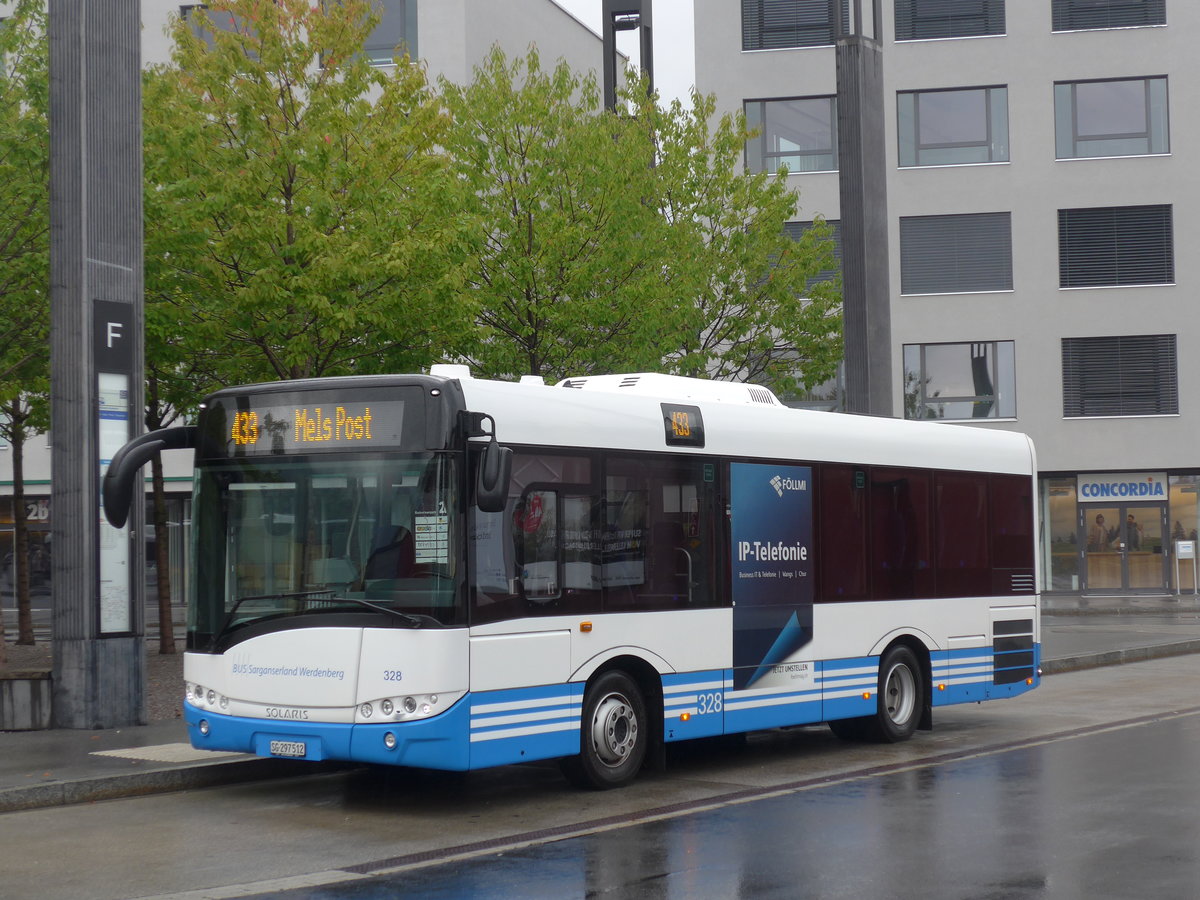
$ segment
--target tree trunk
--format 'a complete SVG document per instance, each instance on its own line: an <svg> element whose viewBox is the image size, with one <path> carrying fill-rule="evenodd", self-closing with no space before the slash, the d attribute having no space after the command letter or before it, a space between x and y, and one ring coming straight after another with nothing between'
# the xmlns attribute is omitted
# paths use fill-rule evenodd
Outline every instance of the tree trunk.
<svg viewBox="0 0 1200 900"><path fill-rule="evenodd" d="M161 454L155 454L151 459L157 583L158 612L160 633L159 654L172 654L176 652L172 617L169 560L169 532L164 485L164 475Z"/></svg>
<svg viewBox="0 0 1200 900"><path fill-rule="evenodd" d="M14 548L14 561L17 590L18 645L31 645L35 644L30 598L29 547L27 513L24 496L23 465L24 429L14 423L12 438Z"/></svg>
<svg viewBox="0 0 1200 900"><path fill-rule="evenodd" d="M4 623L2 598L0 600L0 669L4 668L7 664L6 635L6 631Z"/></svg>

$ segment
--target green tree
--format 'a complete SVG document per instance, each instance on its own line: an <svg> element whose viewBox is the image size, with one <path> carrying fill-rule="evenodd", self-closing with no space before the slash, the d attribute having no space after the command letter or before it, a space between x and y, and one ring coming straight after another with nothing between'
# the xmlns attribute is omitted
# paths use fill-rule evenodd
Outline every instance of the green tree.
<svg viewBox="0 0 1200 900"><path fill-rule="evenodd" d="M30 596L30 549L27 513L24 488L24 448L28 438L49 428L49 403L48 374L38 383L30 383L33 393L15 397L0 404L0 438L9 444L12 457L13 483L12 506L13 524L13 564L12 573L16 590L17 624L17 645L31 645L35 643Z"/></svg>
<svg viewBox="0 0 1200 900"><path fill-rule="evenodd" d="M24 440L29 428L41 421L48 378L49 282L48 89L48 53L44 5L34 0L18 0L0 30L0 324L0 432L10 441L13 462L14 572L17 576L18 643L34 643L29 609L28 552L22 464ZM4 629L0 620L0 663L4 662Z"/></svg>
<svg viewBox="0 0 1200 900"><path fill-rule="evenodd" d="M672 232L662 285L679 301L663 325L664 369L680 374L762 383L785 395L816 386L834 375L842 355L840 285L830 227L819 217L795 239L785 231L785 224L797 218L797 197L787 186L786 175L746 174L743 170L744 143L751 135L741 114L715 117L715 97L693 94L689 108L677 100L665 107L633 77L624 96L655 146L656 201Z"/></svg>
<svg viewBox="0 0 1200 900"><path fill-rule="evenodd" d="M579 77L563 62L544 72L536 49L512 62L495 48L467 86L439 82L456 122L448 145L464 181L471 185L485 240L470 282L479 308L480 343L466 357L478 373L489 378L533 374L556 380L569 375L622 368L657 368L660 354L653 337L668 299L661 284L666 228L651 200L653 190L652 149L643 131L626 118L604 112L594 76Z"/></svg>
<svg viewBox="0 0 1200 900"><path fill-rule="evenodd" d="M3 329L0 345L0 401L13 399L26 390L30 367L45 366L49 317L48 294L49 239L48 52L43 4L30 0L19 0L0 29L0 319Z"/></svg>
<svg viewBox="0 0 1200 900"><path fill-rule="evenodd" d="M829 228L821 220L794 241L783 225L796 217L796 198L782 177L743 174L742 159L747 132L742 117L714 118L715 98L698 96L687 110L677 102L664 109L632 73L619 111L602 110L594 77L575 75L564 61L544 72L536 51L511 62L496 48L466 88L440 82L456 123L449 146L479 206L486 241L471 283L479 303L480 345L465 356L480 374L496 378L535 373L551 380L590 372L651 370L714 378L762 381L788 394L802 382L813 387L833 375L841 354L838 280L818 277L837 268Z"/></svg>
<svg viewBox="0 0 1200 900"><path fill-rule="evenodd" d="M221 374L230 381L309 377L426 364L435 353L454 352L470 319L461 287L469 226L460 216L462 191L440 150L449 120L426 84L422 69L404 59L395 67L373 67L359 51L376 20L367 0L315 3L310 0L225 0L173 23L173 63L149 72L144 85L147 293L151 301L179 305L191 338L222 358Z"/></svg>

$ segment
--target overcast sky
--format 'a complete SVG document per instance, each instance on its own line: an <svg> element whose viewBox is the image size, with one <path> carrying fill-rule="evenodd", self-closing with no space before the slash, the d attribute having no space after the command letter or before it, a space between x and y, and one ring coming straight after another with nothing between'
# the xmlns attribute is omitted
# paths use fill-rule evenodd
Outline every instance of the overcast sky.
<svg viewBox="0 0 1200 900"><path fill-rule="evenodd" d="M654 73L655 85L665 99L678 98L686 100L694 83L694 68L693 0L653 0ZM595 31L601 33L603 19L602 0L554 0ZM634 32L618 35L618 50L629 54L636 45Z"/></svg>

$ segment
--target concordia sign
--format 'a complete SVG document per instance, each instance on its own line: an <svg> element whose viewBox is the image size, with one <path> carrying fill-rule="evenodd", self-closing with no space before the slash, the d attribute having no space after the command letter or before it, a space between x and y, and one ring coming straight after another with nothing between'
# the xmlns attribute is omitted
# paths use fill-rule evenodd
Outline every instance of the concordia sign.
<svg viewBox="0 0 1200 900"><path fill-rule="evenodd" d="M1079 503L1090 503L1100 500L1118 499L1151 501L1164 500L1168 497L1168 482L1166 473L1119 473L1117 474L1093 474L1077 476L1077 495Z"/></svg>

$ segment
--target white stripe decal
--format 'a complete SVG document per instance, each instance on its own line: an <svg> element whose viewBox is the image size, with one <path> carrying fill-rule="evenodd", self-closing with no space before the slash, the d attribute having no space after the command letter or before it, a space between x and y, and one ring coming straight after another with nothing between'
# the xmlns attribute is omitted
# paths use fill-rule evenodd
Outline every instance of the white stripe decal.
<svg viewBox="0 0 1200 900"><path fill-rule="evenodd" d="M518 737L568 731L577 731L579 727L578 719L567 722L563 722L526 728L517 728L492 731L472 732L470 739L471 743Z"/></svg>
<svg viewBox="0 0 1200 900"><path fill-rule="evenodd" d="M726 711L737 711L749 709L785 705L791 705L808 702L819 702L821 696L815 693L808 696L797 694L793 694L774 697L766 697L750 700L731 700L726 702L725 707Z"/></svg>
<svg viewBox="0 0 1200 900"><path fill-rule="evenodd" d="M577 705L578 701L569 694L550 696L534 699L494 703L480 704L472 706L472 715L491 713L508 712L539 707L544 708L559 706L567 707L573 704Z"/></svg>
<svg viewBox="0 0 1200 900"><path fill-rule="evenodd" d="M471 715L471 728L474 729L525 722L543 721L554 719L560 719L566 716L578 715L580 707L576 707L551 710L541 710L505 716L481 716Z"/></svg>

